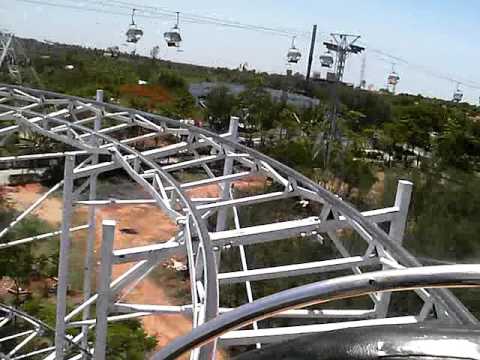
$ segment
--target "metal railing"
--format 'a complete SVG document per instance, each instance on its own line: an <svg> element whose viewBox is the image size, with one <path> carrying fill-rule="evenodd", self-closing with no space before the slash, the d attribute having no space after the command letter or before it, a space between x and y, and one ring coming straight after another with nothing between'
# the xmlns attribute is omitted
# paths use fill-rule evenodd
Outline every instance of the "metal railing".
<svg viewBox="0 0 480 360"><path fill-rule="evenodd" d="M279 312L304 307L336 300L370 294L375 292L392 291L401 291L422 288L447 287L480 287L480 265L446 265L374 272L366 274L348 276L323 281L283 291L241 306L222 315L194 329L188 334L173 341L153 356L152 360L172 360L197 347L213 341L221 335L233 330L249 325L256 321L270 317Z"/></svg>

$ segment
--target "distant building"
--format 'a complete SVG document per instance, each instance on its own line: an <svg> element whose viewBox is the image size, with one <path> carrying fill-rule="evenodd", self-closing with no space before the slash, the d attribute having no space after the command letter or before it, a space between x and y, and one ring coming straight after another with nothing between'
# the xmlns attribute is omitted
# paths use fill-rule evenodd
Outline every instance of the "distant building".
<svg viewBox="0 0 480 360"><path fill-rule="evenodd" d="M189 85L189 93L196 98L198 102L205 98L211 90L219 86L224 86L229 89L230 93L236 96L246 90L246 86L241 84L217 82L201 82L199 83L194 83ZM281 101L285 100L287 104L302 108L317 106L320 104L320 100L315 98L308 97L304 95L268 88L264 88L271 96L274 101Z"/></svg>

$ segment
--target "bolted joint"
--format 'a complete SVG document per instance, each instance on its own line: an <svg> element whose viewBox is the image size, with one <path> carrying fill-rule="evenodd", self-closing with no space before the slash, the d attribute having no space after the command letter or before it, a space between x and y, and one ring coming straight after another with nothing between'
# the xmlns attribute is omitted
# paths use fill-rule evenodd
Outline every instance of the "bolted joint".
<svg viewBox="0 0 480 360"><path fill-rule="evenodd" d="M183 216L184 217L180 217L176 218L176 222L177 226L185 226L187 223L187 218Z"/></svg>

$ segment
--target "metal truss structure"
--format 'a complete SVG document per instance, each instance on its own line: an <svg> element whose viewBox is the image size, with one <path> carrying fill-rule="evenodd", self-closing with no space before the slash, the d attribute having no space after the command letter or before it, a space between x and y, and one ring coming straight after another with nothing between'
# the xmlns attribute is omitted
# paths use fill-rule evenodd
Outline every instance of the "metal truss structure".
<svg viewBox="0 0 480 360"><path fill-rule="evenodd" d="M7 68L10 75L15 82L20 83L21 81L21 76L20 71L17 64L17 58L14 47L15 38L13 34L0 32L0 69L3 65Z"/></svg>
<svg viewBox="0 0 480 360"><path fill-rule="evenodd" d="M104 103L102 91L98 91L96 101L10 85L0 85L0 140L17 132L29 131L63 144L68 150L64 152L1 157L3 163L64 158L64 179L53 187L0 232L0 239L53 193L63 187L63 215L61 227L58 231L0 244L1 249L48 239L60 235L60 242L55 335L45 347L32 342L42 327L39 321L32 321L33 332L13 328L8 336L25 336L24 342L30 353L19 354L19 349L8 350L5 359L29 358L60 359L105 358L108 323L126 319L173 313L191 316L193 328L199 328L223 314L236 310L222 306L219 299L232 283L245 287L246 303L256 304L254 287L263 282L293 277L318 280L338 277L347 273L358 275L374 271L422 266L402 245L413 183L399 181L395 202L391 207L361 212L309 179L277 161L238 143L238 119L232 117L228 132L220 135L157 115ZM373 292L369 294L370 307L356 308L348 304L334 308L294 306L278 308L274 315L278 319L294 319L296 326L279 326L254 319L250 328L221 333L216 340L193 349L191 359L211 359L216 352L216 346L260 345L276 342L310 333L345 327L418 322L434 318L465 324L477 323L476 319L452 293L445 289L416 289L421 306L418 311L399 315L390 313L391 292ZM106 219L102 225L100 264L97 269L94 251L96 238L96 209L114 203L118 205L155 204L176 224L176 235L168 241L145 246L120 249L114 248L116 222ZM131 290L157 266L174 255L187 257L191 291L191 303L180 306L161 304L133 304L122 301L123 295ZM319 249L317 261L303 262L295 257L288 263L260 266L248 256L259 246L267 246L274 255L278 242L293 240L331 248L336 255L325 259ZM83 302L67 313L67 296L71 235L75 230L88 233L84 271ZM97 179L100 174L121 169L150 195L143 199L102 200L97 197ZM293 204L288 218L273 218L265 223L247 223L241 215L244 209L256 209L278 203ZM235 183L253 176L260 177L268 186L255 187L244 192L236 190ZM73 208L79 206L88 206L88 224L72 227ZM167 135L177 142L143 151L142 143ZM222 266L222 254L238 254L239 269L225 271ZM213 185L218 187L218 196L195 198L190 190ZM129 263L131 267L117 278L112 278L112 266ZM202 172L199 180L181 181L180 172ZM311 210L301 211L294 205L300 203ZM88 341L89 332L95 334L94 345ZM91 283L94 271L97 275L97 287Z"/></svg>

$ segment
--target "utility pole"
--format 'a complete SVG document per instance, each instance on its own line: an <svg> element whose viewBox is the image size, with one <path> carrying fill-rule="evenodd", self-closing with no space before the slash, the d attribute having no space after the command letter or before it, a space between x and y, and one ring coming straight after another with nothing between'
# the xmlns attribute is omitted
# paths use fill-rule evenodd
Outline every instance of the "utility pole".
<svg viewBox="0 0 480 360"><path fill-rule="evenodd" d="M309 81L310 77L312 64L313 60L315 44L316 41L317 25L313 25L312 36L310 49L308 63L306 76L306 80Z"/></svg>
<svg viewBox="0 0 480 360"><path fill-rule="evenodd" d="M337 114L339 102L337 89L338 85L343 79L346 61L348 54L352 53L357 54L365 50L364 48L353 44L361 37L358 35L343 34L333 33L331 34L333 42L324 42L324 44L328 50L336 53L335 70L335 79L332 88L332 108L330 116L330 122L325 147L325 155L324 159L325 169L328 169L330 160L332 142L338 137L336 125L338 114Z"/></svg>

